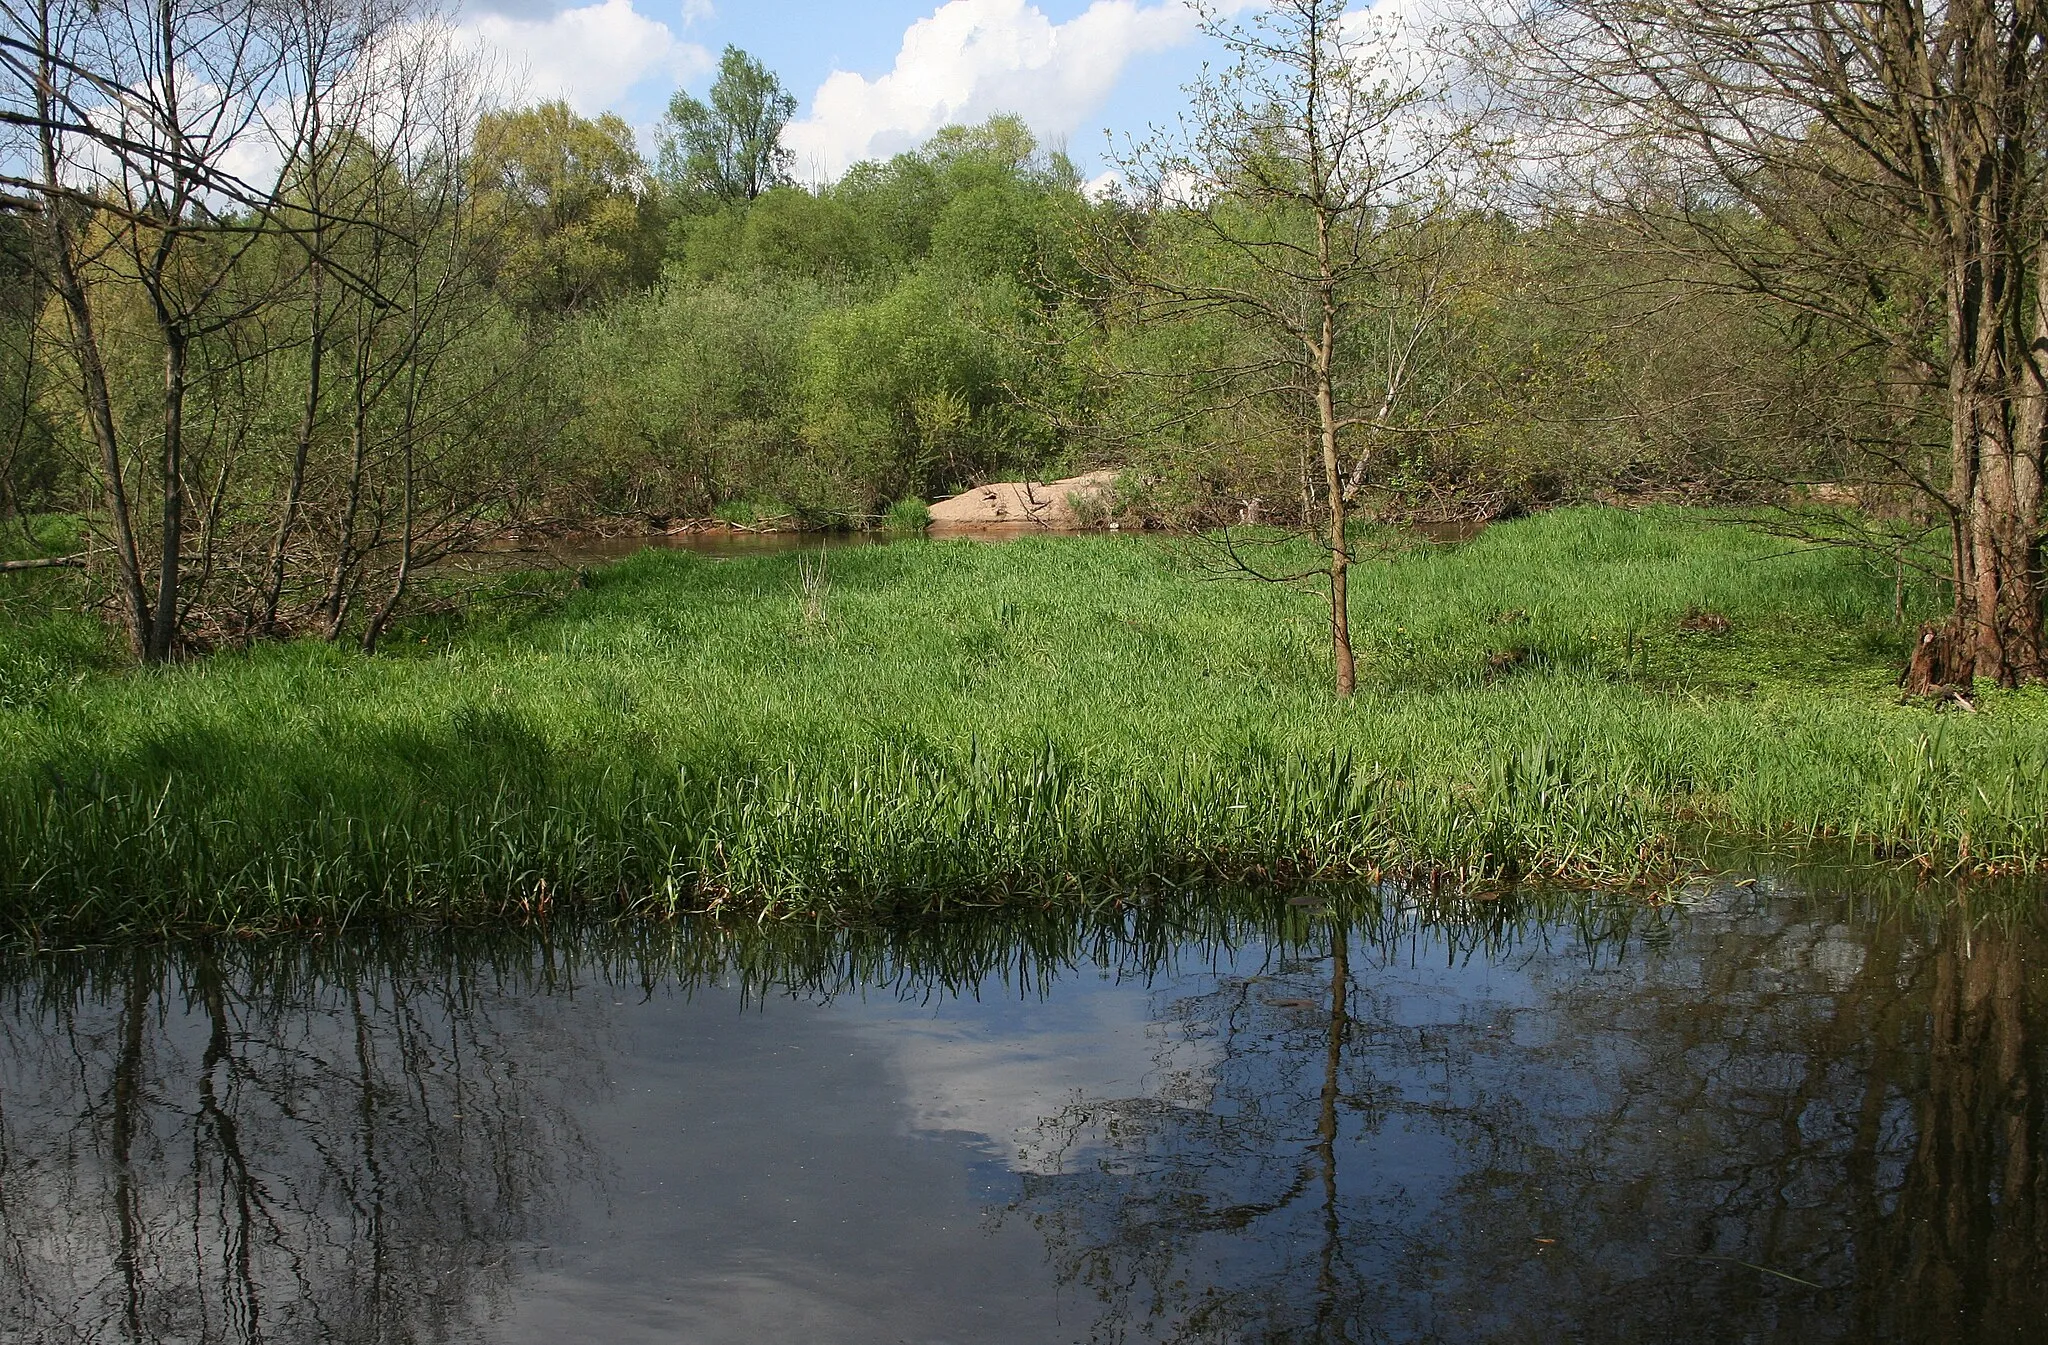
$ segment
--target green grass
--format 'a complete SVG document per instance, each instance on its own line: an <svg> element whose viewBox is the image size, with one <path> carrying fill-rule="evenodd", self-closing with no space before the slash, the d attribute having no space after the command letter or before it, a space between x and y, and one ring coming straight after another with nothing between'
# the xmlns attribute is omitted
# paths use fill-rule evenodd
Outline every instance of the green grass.
<svg viewBox="0 0 2048 1345"><path fill-rule="evenodd" d="M882 516L880 525L884 531L900 533L923 533L931 527L932 517L929 506L923 500L912 497L899 500L890 505Z"/></svg>
<svg viewBox="0 0 2048 1345"><path fill-rule="evenodd" d="M81 684L95 672L115 667L116 650L103 623L82 611L86 594L81 576L73 570L49 569L0 574L0 712L34 709L57 687ZM27 519L0 518L0 561L73 553L83 548L76 520L63 516L38 516Z"/></svg>
<svg viewBox="0 0 2048 1345"><path fill-rule="evenodd" d="M662 914L705 908L840 920L976 906L1122 897L1221 882L1379 877L1627 883L1678 873L1716 834L1776 842L1835 841L1943 868L2027 869L2048 859L2048 694L1987 694L1975 715L1899 705L1892 684L1910 634L1891 624L1892 580L1845 553L1806 552L1692 515L1581 509L1503 525L1464 547L1412 549L1358 570L1354 606L1362 690L1348 705L1329 695L1325 611L1316 592L1205 577L1183 552L1150 540L1096 536L861 548L808 558L716 560L651 551L522 610L484 603L470 622L415 626L375 660L311 644L271 647L160 673L67 673L0 710L0 928L42 940L178 928L299 926L387 916L474 920L561 907ZM1701 612L1727 617L1725 634L1683 630Z"/></svg>

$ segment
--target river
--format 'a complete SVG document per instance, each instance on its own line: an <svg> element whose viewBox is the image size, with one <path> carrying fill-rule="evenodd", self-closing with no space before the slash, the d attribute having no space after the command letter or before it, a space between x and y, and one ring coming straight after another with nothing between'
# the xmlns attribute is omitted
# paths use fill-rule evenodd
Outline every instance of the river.
<svg viewBox="0 0 2048 1345"><path fill-rule="evenodd" d="M1259 898L871 931L562 928L135 947L0 963L0 1341L845 1341L2018 1341L2039 1339L2048 1317L2048 990L2041 919L1928 908L1765 877L1700 885L1674 905L1554 896L1434 906L1387 893L1326 905Z"/></svg>

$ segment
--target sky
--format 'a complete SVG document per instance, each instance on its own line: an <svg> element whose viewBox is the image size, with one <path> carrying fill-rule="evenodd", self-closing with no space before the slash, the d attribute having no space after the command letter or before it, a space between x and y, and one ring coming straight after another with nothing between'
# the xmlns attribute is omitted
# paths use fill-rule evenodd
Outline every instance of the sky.
<svg viewBox="0 0 2048 1345"><path fill-rule="evenodd" d="M799 100L797 118L784 135L800 182L832 181L854 162L915 148L945 124L978 122L1000 111L1021 114L1047 146L1064 147L1089 177L1111 165L1109 127L1120 137L1172 120L1182 100L1180 91L1212 53L1184 0L636 0L467 0L459 21L465 38L490 53L514 102L562 97L584 115L615 111L638 129L646 151L670 94L680 87L702 96L714 77L719 51L733 44L762 60Z"/></svg>

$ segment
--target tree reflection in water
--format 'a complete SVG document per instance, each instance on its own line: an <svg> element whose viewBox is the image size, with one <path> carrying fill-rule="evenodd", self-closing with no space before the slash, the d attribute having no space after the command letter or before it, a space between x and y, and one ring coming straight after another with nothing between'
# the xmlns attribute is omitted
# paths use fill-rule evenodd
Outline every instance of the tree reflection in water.
<svg viewBox="0 0 2048 1345"><path fill-rule="evenodd" d="M1293 951L1261 975L1224 977L1193 993L1163 993L1158 1013L1173 1026L1156 1064L1178 1087L1143 1098L1082 1098L1045 1123L1040 1142L1053 1155L1012 1210L1040 1228L1060 1275L1100 1299L1099 1339L1330 1341L1417 1340L2037 1340L2048 1317L2042 1106L2044 984L2040 922L1972 919L1965 904L1930 922L1894 913L1848 925L1768 914L1761 905L1693 920L1570 930L1491 917L1461 928L1388 913L1325 918L1320 952Z"/></svg>
<svg viewBox="0 0 2048 1345"><path fill-rule="evenodd" d="M611 1004L659 994L786 995L838 1013L837 998L928 1001L989 1031L974 1069L1033 1059L1034 1001L1083 968L1115 995L1147 996L1157 1067L1133 1096L1080 1096L1042 1120L1010 1174L1022 1194L991 1217L1035 1226L1063 1283L1087 1290L1096 1340L2032 1340L2046 1319L2043 918L1995 919L1855 896L1777 899L1726 889L1687 915L1557 895L1441 907L1398 897L1307 911L1255 894L920 922L892 929L595 927L560 941L546 932L131 950L91 958L0 961L0 1340L434 1342L484 1337L520 1270L572 1222L575 1199L605 1199L587 1121L621 1047ZM821 1127L816 1180L830 1187L901 1136L885 1106L887 1133ZM709 1169L748 1181L746 1127L737 1128ZM1015 1277L1042 1284L1035 1244ZM700 1061L733 1047L713 1031Z"/></svg>
<svg viewBox="0 0 2048 1345"><path fill-rule="evenodd" d="M462 1337L509 1280L508 1260L548 1221L563 1183L590 1170L573 1104L599 1083L598 1020L568 989L561 966L543 949L518 973L403 943L322 943L293 950L136 950L68 968L39 967L0 1020L0 1321L32 1325L36 1341L440 1341Z"/></svg>

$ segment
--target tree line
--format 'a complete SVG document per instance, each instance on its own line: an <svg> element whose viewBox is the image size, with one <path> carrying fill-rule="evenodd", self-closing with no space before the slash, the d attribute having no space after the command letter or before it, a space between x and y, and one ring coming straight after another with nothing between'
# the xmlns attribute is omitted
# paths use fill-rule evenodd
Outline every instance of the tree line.
<svg viewBox="0 0 2048 1345"><path fill-rule="evenodd" d="M2042 7L2032 1L1808 6L1791 18L1760 0L1538 0L1420 32L1328 0L1280 0L1210 31L1226 58L1192 88L1180 126L1129 145L1112 186L1090 190L1070 159L1003 115L825 183L797 184L781 138L796 101L756 59L728 49L706 98L677 94L651 157L618 117L495 104L443 30L398 0L201 0L148 6L38 0L5 13L0 239L0 512L83 519L81 566L140 659L297 632L375 644L431 564L522 527L707 517L858 527L900 497L928 498L999 477L1120 467L1120 510L1190 529L1255 524L1313 534L1323 546L1339 689L1348 689L1347 578L1358 517L1495 516L1567 499L1660 497L1779 506L1789 527L1908 566L1929 555L1955 606L1915 664L1929 686L2042 677L2040 480L2044 410Z"/></svg>

